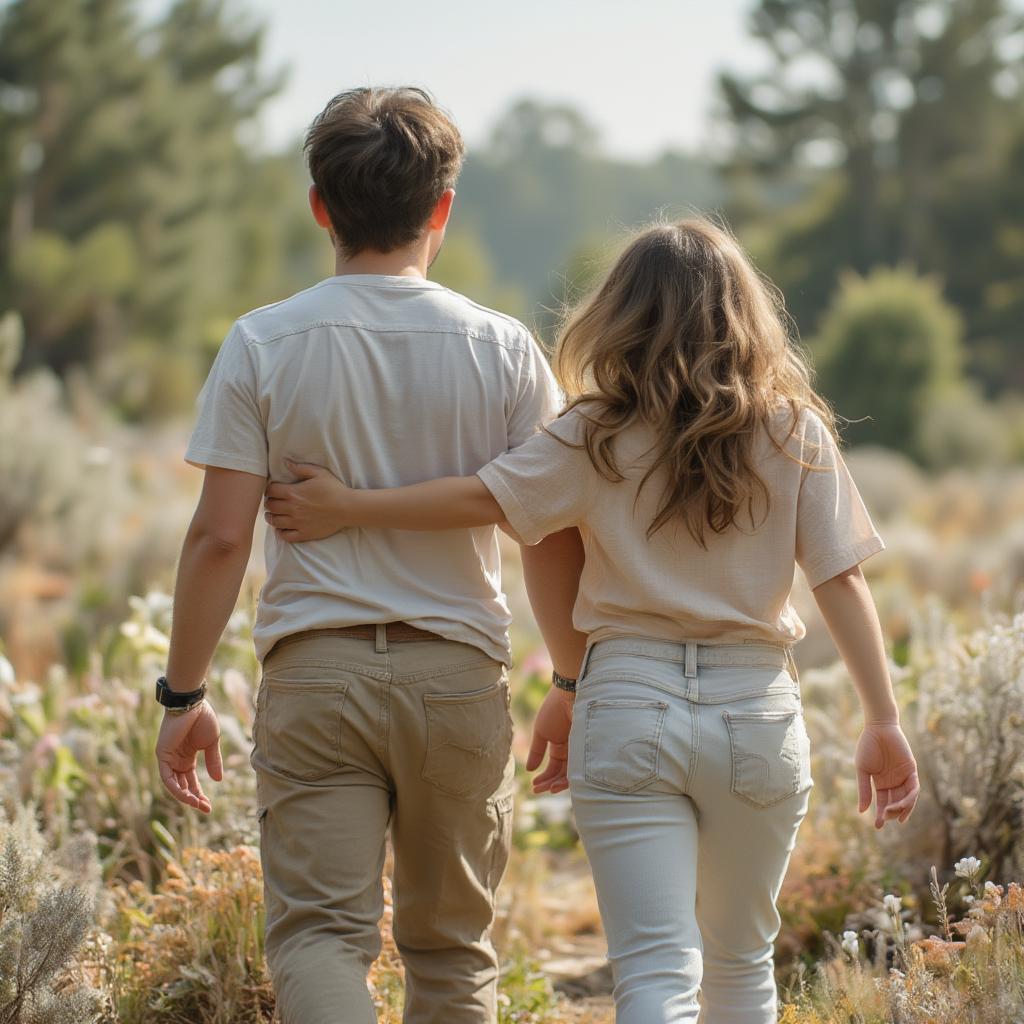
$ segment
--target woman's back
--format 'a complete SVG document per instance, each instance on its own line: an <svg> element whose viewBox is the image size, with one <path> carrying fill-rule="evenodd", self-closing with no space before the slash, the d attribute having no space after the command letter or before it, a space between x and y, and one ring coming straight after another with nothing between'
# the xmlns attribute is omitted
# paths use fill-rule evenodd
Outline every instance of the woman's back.
<svg viewBox="0 0 1024 1024"><path fill-rule="evenodd" d="M616 436L615 461L624 478L616 481L598 472L582 445L587 405L575 407L539 435L480 470L479 475L504 507L510 524L528 544L567 526L579 526L587 553L574 615L574 626L595 640L621 635L715 643L754 641L793 643L804 636L804 627L789 601L795 563L800 565L811 587L884 548L829 432L814 411L804 410L791 434L793 415L786 406L776 414L771 428L784 453L762 428L752 448L753 461L771 499L755 498L754 525L744 516L720 533L706 529L703 547L679 516L648 537L648 529L660 506L665 485L664 470L656 470L643 487L638 487L651 463L656 438L652 428L635 424Z"/></svg>

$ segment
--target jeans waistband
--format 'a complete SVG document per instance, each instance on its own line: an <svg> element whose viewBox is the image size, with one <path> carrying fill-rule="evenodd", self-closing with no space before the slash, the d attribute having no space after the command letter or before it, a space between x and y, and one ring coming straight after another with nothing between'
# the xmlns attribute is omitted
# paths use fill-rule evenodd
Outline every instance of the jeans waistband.
<svg viewBox="0 0 1024 1024"><path fill-rule="evenodd" d="M751 667L787 670L796 678L796 671L791 651L788 646L763 642L718 645L687 641L676 642L636 637L615 637L597 641L588 647L581 670L582 676L592 663L608 656L625 654L653 658L682 665L685 677L692 678L696 676L698 667Z"/></svg>

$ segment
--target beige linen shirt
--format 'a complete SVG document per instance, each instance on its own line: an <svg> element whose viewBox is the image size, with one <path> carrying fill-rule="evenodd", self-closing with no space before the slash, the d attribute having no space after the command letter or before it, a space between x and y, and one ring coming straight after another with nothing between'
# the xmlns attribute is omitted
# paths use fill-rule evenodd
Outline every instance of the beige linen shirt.
<svg viewBox="0 0 1024 1024"><path fill-rule="evenodd" d="M221 347L198 399L198 419L184 458L192 464L238 470L281 481L292 480L283 457L320 464L356 488L386 488L450 475L470 475L501 453L522 444L557 413L559 395L544 356L523 324L422 278L376 275L334 276L283 301L248 313L235 323ZM255 650L261 661L278 638L308 629L403 620L453 640L472 644L500 662L509 663L509 611L501 586L500 559L494 527L428 533L382 529L351 529L317 541L289 544L268 529L265 541L267 577L260 594L254 631Z"/></svg>
<svg viewBox="0 0 1024 1024"><path fill-rule="evenodd" d="M508 521L527 543L535 543L551 532L577 524L587 553L573 623L594 641L613 636L640 636L674 641L689 640L717 643L760 641L790 644L805 636L804 626L790 603L795 564L800 566L812 588L884 548L843 460L821 419L809 411L802 413L792 437L784 442L787 452L816 467L811 470L775 448L765 430L755 442L755 462L771 496L769 508L756 510L757 529L732 527L720 535L707 530L705 551L691 536L681 521L672 522L648 539L645 533L660 503L664 477L655 475L637 495L638 483L649 465L654 435L648 428L632 427L616 441L616 455L626 480L612 483L594 469L584 449L561 443L581 444L584 424L578 410L570 411L520 448L499 457L477 473L503 509ZM781 443L793 420L788 411L779 414L772 430Z"/></svg>

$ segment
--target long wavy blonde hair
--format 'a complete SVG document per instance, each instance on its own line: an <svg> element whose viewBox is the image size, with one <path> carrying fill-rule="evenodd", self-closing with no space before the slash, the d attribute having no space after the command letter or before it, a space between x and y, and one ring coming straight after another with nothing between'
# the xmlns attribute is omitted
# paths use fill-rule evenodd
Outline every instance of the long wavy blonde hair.
<svg viewBox="0 0 1024 1024"><path fill-rule="evenodd" d="M758 431L764 429L781 452L803 409L812 409L835 435L834 416L825 401L814 392L809 364L787 330L789 322L780 292L757 272L735 239L725 230L702 218L646 228L629 243L597 288L566 317L557 344L553 367L561 386L586 423L583 443L596 470L611 481L625 479L615 455L616 436L637 423L650 427L656 438L652 458L637 493L662 469L668 477L648 537L680 515L693 538L705 548L707 528L718 535L748 516L754 529L759 497L766 510L772 496L754 464L753 451ZM780 439L772 427L784 402L793 414L788 436Z"/></svg>

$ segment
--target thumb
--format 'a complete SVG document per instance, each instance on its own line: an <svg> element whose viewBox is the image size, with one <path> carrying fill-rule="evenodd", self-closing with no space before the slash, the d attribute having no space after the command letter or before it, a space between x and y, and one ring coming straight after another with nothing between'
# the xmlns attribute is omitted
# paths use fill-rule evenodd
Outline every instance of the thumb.
<svg viewBox="0 0 1024 1024"><path fill-rule="evenodd" d="M526 771L534 771L540 766L543 760L547 746L547 741L542 738L535 736L532 740L526 764Z"/></svg>
<svg viewBox="0 0 1024 1024"><path fill-rule="evenodd" d="M284 461L290 470L298 477L303 480L313 478L327 471L319 465L294 460L289 457L285 457Z"/></svg>
<svg viewBox="0 0 1024 1024"><path fill-rule="evenodd" d="M870 807L872 798L871 776L865 769L858 768L858 812L862 813Z"/></svg>
<svg viewBox="0 0 1024 1024"><path fill-rule="evenodd" d="M223 777L223 764L218 738L204 750L204 758L207 772L212 780L216 781L222 781Z"/></svg>

